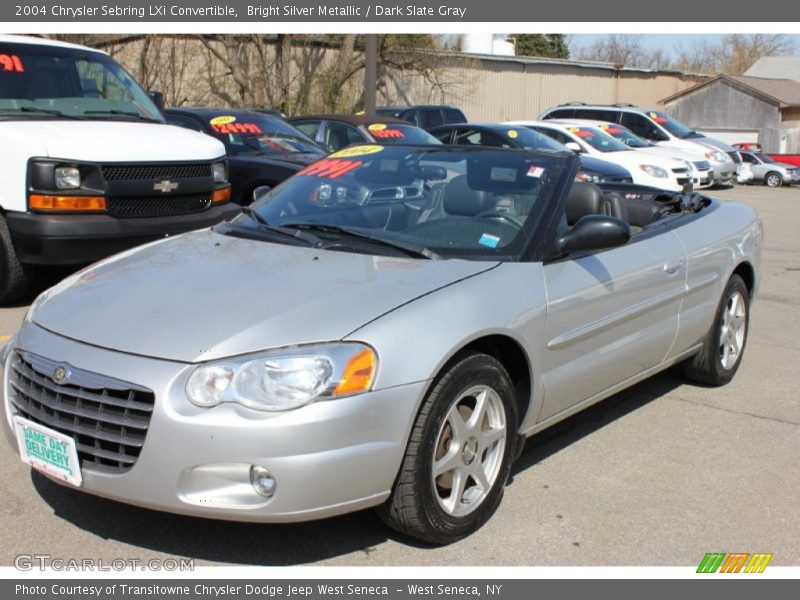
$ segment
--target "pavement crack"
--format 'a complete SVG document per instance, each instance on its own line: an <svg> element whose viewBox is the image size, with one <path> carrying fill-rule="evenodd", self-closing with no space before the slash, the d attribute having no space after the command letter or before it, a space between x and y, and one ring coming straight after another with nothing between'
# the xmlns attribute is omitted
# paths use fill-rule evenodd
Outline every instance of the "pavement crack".
<svg viewBox="0 0 800 600"><path fill-rule="evenodd" d="M744 416L795 426L800 426L800 422L793 421L751 413L743 411L739 411L695 401L673 394L669 396L669 397L683 402L716 410L732 414Z"/></svg>

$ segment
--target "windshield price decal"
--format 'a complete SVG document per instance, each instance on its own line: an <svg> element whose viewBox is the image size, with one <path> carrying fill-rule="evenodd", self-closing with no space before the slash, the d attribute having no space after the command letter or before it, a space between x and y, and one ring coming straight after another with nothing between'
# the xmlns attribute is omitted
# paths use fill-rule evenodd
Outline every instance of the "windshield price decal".
<svg viewBox="0 0 800 600"><path fill-rule="evenodd" d="M399 139L406 137L403 132L397 129L381 129L379 130L371 130L370 132L374 138L379 139L386 139L390 138Z"/></svg>
<svg viewBox="0 0 800 600"><path fill-rule="evenodd" d="M25 72L21 59L16 55L0 54L0 67L2 67L2 71L9 72Z"/></svg>
<svg viewBox="0 0 800 600"><path fill-rule="evenodd" d="M363 145L344 149L332 154L331 157L342 158L366 155L379 152L383 150L383 146L371 145Z"/></svg>
<svg viewBox="0 0 800 600"><path fill-rule="evenodd" d="M379 123L375 123L368 126L368 130L372 132L384 130L387 128L386 124Z"/></svg>
<svg viewBox="0 0 800 600"><path fill-rule="evenodd" d="M589 138L593 136L593 133L588 130L580 129L574 132L578 137L583 138Z"/></svg>
<svg viewBox="0 0 800 600"><path fill-rule="evenodd" d="M221 125L232 123L236 121L236 117L229 115L223 115L212 118L209 122L212 126Z"/></svg>
<svg viewBox="0 0 800 600"><path fill-rule="evenodd" d="M360 167L364 162L358 161L326 158L319 161L305 168L296 174L299 176L316 176L322 178L335 179Z"/></svg>
<svg viewBox="0 0 800 600"><path fill-rule="evenodd" d="M218 133L227 134L261 134L262 132L261 128L257 125L252 123L248 123L236 122L237 123L212 124L212 128Z"/></svg>

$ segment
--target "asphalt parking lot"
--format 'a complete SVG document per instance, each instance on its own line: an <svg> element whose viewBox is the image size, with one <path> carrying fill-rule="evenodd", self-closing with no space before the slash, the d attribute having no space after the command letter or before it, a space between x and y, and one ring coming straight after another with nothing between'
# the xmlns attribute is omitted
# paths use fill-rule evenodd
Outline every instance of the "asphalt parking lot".
<svg viewBox="0 0 800 600"><path fill-rule="evenodd" d="M754 307L749 340L741 369L731 385L715 389L686 384L677 370L668 371L611 398L528 441L497 513L477 534L443 549L420 545L389 531L368 511L318 522L280 526L215 522L148 511L88 496L59 486L30 471L3 440L0 444L0 512L4 521L0 537L0 565L10 565L19 554L46 554L60 558L133 559L184 557L195 559L195 564L280 565L697 565L706 552L772 552L772 565L800 565L800 521L796 507L800 491L800 367L800 189L751 186L711 192L715 196L743 201L761 212L766 231L759 297ZM27 306L0 309L0 336L16 332ZM64 273L50 271L36 281L39 291Z"/></svg>

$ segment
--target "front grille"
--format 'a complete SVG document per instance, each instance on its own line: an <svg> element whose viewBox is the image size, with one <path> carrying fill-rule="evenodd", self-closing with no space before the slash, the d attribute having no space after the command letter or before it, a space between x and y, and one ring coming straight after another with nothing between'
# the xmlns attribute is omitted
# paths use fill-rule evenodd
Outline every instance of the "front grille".
<svg viewBox="0 0 800 600"><path fill-rule="evenodd" d="M689 170L688 168L676 168L672 169L672 172L676 174L686 174L690 171Z"/></svg>
<svg viewBox="0 0 800 600"><path fill-rule="evenodd" d="M677 183L680 185L684 185L690 182L692 180L689 178L677 178Z"/></svg>
<svg viewBox="0 0 800 600"><path fill-rule="evenodd" d="M112 196L107 199L107 213L115 217L124 218L136 218L170 216L180 215L200 212L208 208L212 202L209 192L196 194L149 196L140 197L136 196L127 197L121 196L116 197Z"/></svg>
<svg viewBox="0 0 800 600"><path fill-rule="evenodd" d="M9 377L10 399L20 416L69 436L75 440L81 467L110 472L125 472L134 465L142 449L155 401L154 392L126 382L69 367L70 374L66 383L58 384L52 377L55 369L63 364L29 353L19 351L13 355Z"/></svg>
<svg viewBox="0 0 800 600"><path fill-rule="evenodd" d="M210 164L153 164L135 165L113 164L102 166L102 173L105 181L131 181L165 179L204 178L212 178L212 168Z"/></svg>
<svg viewBox="0 0 800 600"><path fill-rule="evenodd" d="M727 154L730 156L734 163L738 164L742 162L741 156L740 155L738 151L732 151Z"/></svg>

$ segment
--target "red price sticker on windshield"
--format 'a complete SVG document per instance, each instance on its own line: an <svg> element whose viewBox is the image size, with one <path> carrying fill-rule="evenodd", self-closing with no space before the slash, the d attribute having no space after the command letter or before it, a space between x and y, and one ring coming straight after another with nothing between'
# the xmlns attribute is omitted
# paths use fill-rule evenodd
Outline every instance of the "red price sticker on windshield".
<svg viewBox="0 0 800 600"><path fill-rule="evenodd" d="M370 132L375 139L401 139L405 137L404 133L397 129L390 129L386 129L374 130L370 130Z"/></svg>
<svg viewBox="0 0 800 600"><path fill-rule="evenodd" d="M322 178L335 179L360 167L363 163L363 161L327 158L319 161L305 168L296 174L299 176L316 176Z"/></svg>
<svg viewBox="0 0 800 600"><path fill-rule="evenodd" d="M261 128L256 124L252 123L238 122L233 122L235 123L212 124L212 127L216 132L224 134L261 134L262 132Z"/></svg>
<svg viewBox="0 0 800 600"><path fill-rule="evenodd" d="M582 138L589 138L593 136L593 134L590 130L581 129L574 133L579 137Z"/></svg>
<svg viewBox="0 0 800 600"><path fill-rule="evenodd" d="M25 72L21 59L16 55L0 54L0 70L7 72Z"/></svg>

